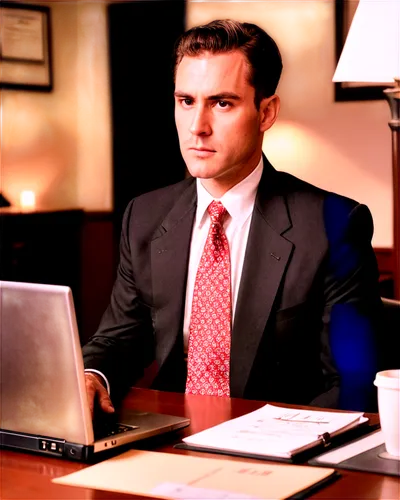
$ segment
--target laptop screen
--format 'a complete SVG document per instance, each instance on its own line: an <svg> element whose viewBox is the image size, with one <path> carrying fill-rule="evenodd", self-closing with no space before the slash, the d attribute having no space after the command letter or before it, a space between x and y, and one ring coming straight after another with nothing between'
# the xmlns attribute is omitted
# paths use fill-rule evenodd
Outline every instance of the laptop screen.
<svg viewBox="0 0 400 500"><path fill-rule="evenodd" d="M93 428L89 409L86 398L83 363L72 295L70 288L65 286L0 281L0 354L1 428L10 431L57 438L85 445L93 443Z"/></svg>

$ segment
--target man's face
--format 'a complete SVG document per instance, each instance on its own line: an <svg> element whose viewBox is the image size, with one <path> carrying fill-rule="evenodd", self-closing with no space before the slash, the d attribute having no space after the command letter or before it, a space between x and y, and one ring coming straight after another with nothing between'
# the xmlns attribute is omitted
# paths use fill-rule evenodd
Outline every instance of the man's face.
<svg viewBox="0 0 400 500"><path fill-rule="evenodd" d="M175 91L175 119L183 158L191 175L200 178L205 188L215 197L221 197L226 191L245 178L258 164L261 154L263 134L275 121L279 108L279 98L275 96L262 100L258 111L254 102L255 90L248 82L248 66L244 55L238 50L227 53L219 54L203 53L197 57L183 57L177 69Z"/></svg>

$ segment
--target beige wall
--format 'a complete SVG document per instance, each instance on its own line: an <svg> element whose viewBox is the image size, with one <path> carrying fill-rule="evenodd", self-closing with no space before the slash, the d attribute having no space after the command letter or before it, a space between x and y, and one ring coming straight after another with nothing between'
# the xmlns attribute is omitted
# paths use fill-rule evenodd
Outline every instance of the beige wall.
<svg viewBox="0 0 400 500"><path fill-rule="evenodd" d="M280 47L284 63L284 69L278 93L283 101L279 120L265 136L264 151L277 169L288 171L316 185L349 196L367 204L372 212L375 225L374 246L388 247L392 246L392 198L390 130L388 126L389 108L385 101L335 103L331 80L335 69L334 50L334 0L265 0L256 2L249 1L189 2L187 22L188 27L219 18L230 18L257 23L272 35Z"/></svg>
<svg viewBox="0 0 400 500"><path fill-rule="evenodd" d="M20 192L25 189L36 191L37 207L47 209L72 208L80 207L89 210L112 210L112 198L111 132L107 42L106 7L103 3L41 2L51 7L53 47L54 90L50 93L14 90L2 90L1 95L1 189L14 206L18 206Z"/></svg>
<svg viewBox="0 0 400 500"><path fill-rule="evenodd" d="M375 223L374 246L392 246L392 205L389 109L386 101L334 103L331 81L335 66L334 53L334 0L265 0L256 2L245 1L189 2L187 24L191 26L216 18L229 17L257 23L269 31L279 44L284 58L284 70L279 90L283 103L278 123L266 135L264 149L274 165L320 186L345 194L367 204L371 209ZM82 207L91 210L112 210L112 173L110 107L107 43L106 8L103 2L66 2L46 2L52 9L54 56L54 92L48 93L1 91L1 190L17 205L21 189L36 190L39 206L46 208Z"/></svg>

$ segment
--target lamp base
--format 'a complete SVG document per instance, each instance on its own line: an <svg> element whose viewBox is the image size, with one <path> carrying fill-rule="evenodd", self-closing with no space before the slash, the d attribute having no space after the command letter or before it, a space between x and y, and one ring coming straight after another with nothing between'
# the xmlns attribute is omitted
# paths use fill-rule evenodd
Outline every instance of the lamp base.
<svg viewBox="0 0 400 500"><path fill-rule="evenodd" d="M384 90L385 97L389 104L391 112L391 119L389 122L389 126L392 132L392 164L393 186L393 235L394 261L393 265L394 269L394 298L400 300L400 78L395 78L396 86Z"/></svg>

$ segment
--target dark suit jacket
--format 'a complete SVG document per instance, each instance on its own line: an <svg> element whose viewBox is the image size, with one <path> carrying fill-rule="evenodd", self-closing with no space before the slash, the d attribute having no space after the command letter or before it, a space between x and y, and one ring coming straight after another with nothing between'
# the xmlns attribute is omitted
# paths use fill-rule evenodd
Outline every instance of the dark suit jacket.
<svg viewBox="0 0 400 500"><path fill-rule="evenodd" d="M288 174L275 171L264 157L264 170L258 190L252 218L238 296L231 341L231 396L271 401L334 407L356 407L364 404L375 374L375 326L380 303L376 261L371 245L373 226L369 209L353 200L319 189ZM120 246L120 263L109 306L96 333L83 349L86 368L94 368L104 372L111 385L111 393L134 383L148 364L156 360L159 370L152 387L163 390L184 391L186 370L183 354L183 318L190 242L197 201L195 180L191 178L177 184L145 194L131 201L124 215Z"/></svg>

